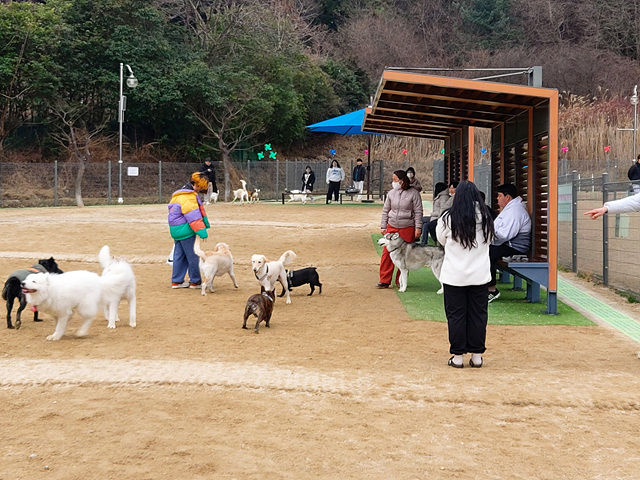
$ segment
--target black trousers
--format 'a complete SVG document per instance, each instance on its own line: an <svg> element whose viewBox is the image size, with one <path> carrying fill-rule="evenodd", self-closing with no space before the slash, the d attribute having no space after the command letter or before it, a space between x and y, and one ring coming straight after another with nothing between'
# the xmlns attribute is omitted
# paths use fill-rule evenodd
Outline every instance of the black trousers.
<svg viewBox="0 0 640 480"><path fill-rule="evenodd" d="M333 193L334 201L338 201L339 199L340 181L335 182L330 180L329 184L326 199L328 202L331 198L331 197Z"/></svg>
<svg viewBox="0 0 640 480"><path fill-rule="evenodd" d="M497 269L496 264L502 257L516 255L526 255L528 252L522 252L513 248L506 243L500 245L490 245L489 253L490 257L491 279L490 286L496 286L496 271Z"/></svg>
<svg viewBox="0 0 640 480"><path fill-rule="evenodd" d="M437 241L436 230L438 218L431 220L430 221L428 225L428 230L429 234L436 245L438 245L438 239Z"/></svg>
<svg viewBox="0 0 640 480"><path fill-rule="evenodd" d="M485 352L486 329L488 316L488 285L456 286L444 284L444 303L448 326L450 353L456 355L461 355L467 353L476 353L481 354Z"/></svg>

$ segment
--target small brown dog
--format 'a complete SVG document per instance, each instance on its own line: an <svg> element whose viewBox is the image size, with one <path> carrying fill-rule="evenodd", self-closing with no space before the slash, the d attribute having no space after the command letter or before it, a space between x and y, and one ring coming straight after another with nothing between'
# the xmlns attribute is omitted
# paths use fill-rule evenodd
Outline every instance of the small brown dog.
<svg viewBox="0 0 640 480"><path fill-rule="evenodd" d="M275 288L270 292L265 291L263 286L260 294L255 294L250 296L247 301L244 314L244 319L242 328L246 329L247 320L250 315L256 316L257 320L255 326L255 334L259 333L259 325L263 320L268 329L275 301Z"/></svg>

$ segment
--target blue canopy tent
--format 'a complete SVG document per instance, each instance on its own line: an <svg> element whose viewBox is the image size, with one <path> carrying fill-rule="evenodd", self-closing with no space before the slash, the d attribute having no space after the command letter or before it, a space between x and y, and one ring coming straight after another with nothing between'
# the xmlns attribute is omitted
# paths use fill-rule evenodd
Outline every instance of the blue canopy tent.
<svg viewBox="0 0 640 480"><path fill-rule="evenodd" d="M356 111L335 117L307 126L306 128L313 132L333 133L343 135L378 135L380 133L363 131L361 127L363 123L366 109L361 109ZM369 137L367 159L367 202L370 195L370 164L371 141Z"/></svg>

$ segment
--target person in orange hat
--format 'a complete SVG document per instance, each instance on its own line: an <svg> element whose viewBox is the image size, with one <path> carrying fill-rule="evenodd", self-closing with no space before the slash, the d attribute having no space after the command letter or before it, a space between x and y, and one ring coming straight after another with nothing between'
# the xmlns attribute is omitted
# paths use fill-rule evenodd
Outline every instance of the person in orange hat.
<svg viewBox="0 0 640 480"><path fill-rule="evenodd" d="M201 289L201 280L199 268L199 258L194 252L194 244L196 235L203 239L208 237L207 229L211 227L204 208L198 194L207 191L209 182L204 175L199 172L194 172L191 176L190 181L180 189L174 192L168 206L168 221L171 235L174 240L174 244L172 268L172 288L188 288ZM184 279L188 270L190 282L188 284Z"/></svg>

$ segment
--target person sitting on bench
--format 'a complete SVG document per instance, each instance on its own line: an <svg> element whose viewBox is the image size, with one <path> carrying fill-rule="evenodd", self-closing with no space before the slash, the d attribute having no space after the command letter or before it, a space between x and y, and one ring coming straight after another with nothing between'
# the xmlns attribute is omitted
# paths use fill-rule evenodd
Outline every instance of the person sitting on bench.
<svg viewBox="0 0 640 480"><path fill-rule="evenodd" d="M493 242L489 249L491 268L491 280L489 284L488 301L491 302L499 297L500 293L496 286L496 272L497 262L503 257L517 255L528 255L531 238L531 221L525 205L516 188L513 184L507 183L497 187L497 200L500 211L494 222L495 234Z"/></svg>

